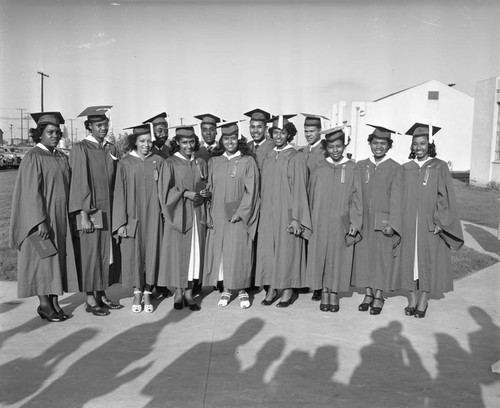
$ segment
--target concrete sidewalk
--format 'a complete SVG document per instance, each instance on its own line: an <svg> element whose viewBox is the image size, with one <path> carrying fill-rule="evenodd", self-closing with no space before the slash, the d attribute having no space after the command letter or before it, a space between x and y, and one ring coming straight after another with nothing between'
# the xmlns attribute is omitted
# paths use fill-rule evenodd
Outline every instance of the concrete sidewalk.
<svg viewBox="0 0 500 408"><path fill-rule="evenodd" d="M465 407L500 407L500 375L491 372L491 365L500 359L500 297L496 291L500 286L500 262L488 268L455 282L455 290L439 300L430 300L427 316L422 320L404 316L406 297L396 293L387 300L381 315L374 316L356 311L363 297L356 293L342 297L340 313L323 313L318 310L318 302L312 302L309 294L302 294L289 309L260 306L264 293L257 293L250 309L240 310L237 299L224 309L217 307L219 294L204 292L200 312L174 311L172 297L157 303L154 314L131 313L132 293L115 285L109 292L110 298L119 300L125 307L102 319L85 313L83 294L70 294L62 297L61 306L74 317L63 323L47 323L36 316L37 298L16 299L16 282L0 282L0 403L2 407L286 407ZM494 252L495 242L491 241L488 248Z"/></svg>

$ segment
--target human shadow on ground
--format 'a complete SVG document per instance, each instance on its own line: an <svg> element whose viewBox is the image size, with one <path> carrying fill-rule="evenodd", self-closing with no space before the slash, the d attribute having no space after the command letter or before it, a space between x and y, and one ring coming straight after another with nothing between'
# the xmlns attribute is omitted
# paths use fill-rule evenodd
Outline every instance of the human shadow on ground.
<svg viewBox="0 0 500 408"><path fill-rule="evenodd" d="M465 224L465 228L466 232L470 234L483 249L488 252L494 253L500 256L500 240L495 236L489 232L482 228L471 224Z"/></svg>
<svg viewBox="0 0 500 408"><path fill-rule="evenodd" d="M147 370L149 366L142 366L127 370L129 366L150 354L152 350L160 332L168 325L177 323L190 314L172 310L161 319L134 326L113 337L105 343L83 356L70 366L64 373L41 392L25 403L21 407L32 407L51 406L57 401L57 406L74 408L82 407L90 401L112 392L120 386L137 378Z"/></svg>
<svg viewBox="0 0 500 408"><path fill-rule="evenodd" d="M0 403L12 404L22 400L38 391L46 380L54 373L60 361L77 350L81 345L95 337L98 331L94 329L87 328L78 331L63 338L47 349L37 357L31 358L20 357L0 366L0 373L2 373L0 380L1 388Z"/></svg>
<svg viewBox="0 0 500 408"><path fill-rule="evenodd" d="M408 338L402 335L402 324L397 321L392 321L387 326L374 330L371 335L372 343L360 350L362 361L354 371L349 383L352 402L360 401L360 407L367 403L375 407L423 407L426 396L431 386L431 378L414 348Z"/></svg>
<svg viewBox="0 0 500 408"><path fill-rule="evenodd" d="M490 316L481 308L474 306L469 308L469 313L480 328L468 335L468 340L470 352L462 348L456 339L446 333L437 333L436 338L438 346L436 357L439 373L435 381L434 391L429 406L437 408L445 406L464 407L485 407L482 399L481 386L485 386L500 382L500 377L491 371L491 365L499 359L500 353L500 327L496 326Z"/></svg>
<svg viewBox="0 0 500 408"><path fill-rule="evenodd" d="M0 331L0 350L5 342L5 341L14 336L20 334L25 334L44 327L49 324L46 320L42 320L37 314L36 309L36 305L33 308L33 317L21 324L12 328L6 330ZM63 299L61 299L60 304L63 308L65 312L72 316L74 309L84 302L84 298L82 294L77 293L69 296ZM23 303L22 301L17 302L5 302L8 303L15 303L16 306L8 310L9 314L1 317L6 320L11 319L15 322L16 318L16 307Z"/></svg>
<svg viewBox="0 0 500 408"><path fill-rule="evenodd" d="M237 356L237 348L252 340L261 330L264 324L263 320L259 318L252 318L242 323L236 330L233 335L226 339L214 342L210 341L199 343L184 353L150 381L141 392L151 397L151 401L146 405L147 408L156 407L199 407L204 406L206 393L208 379L215 381L222 387L227 386L228 379L232 383L240 371L240 365ZM225 391L216 387L219 393ZM226 394L229 399L232 396Z"/></svg>
<svg viewBox="0 0 500 408"><path fill-rule="evenodd" d="M7 313L21 305L23 303L20 301L6 301L8 302L4 302L0 303L0 314Z"/></svg>

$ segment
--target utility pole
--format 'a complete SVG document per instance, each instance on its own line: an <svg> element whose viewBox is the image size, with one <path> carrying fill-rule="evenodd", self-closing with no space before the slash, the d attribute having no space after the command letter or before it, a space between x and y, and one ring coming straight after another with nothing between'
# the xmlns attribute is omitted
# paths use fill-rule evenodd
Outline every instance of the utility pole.
<svg viewBox="0 0 500 408"><path fill-rule="evenodd" d="M38 75L39 73L41 76L41 112L44 112L44 87L43 85L44 81L44 77L48 77L50 76L42 72L38 71Z"/></svg>
<svg viewBox="0 0 500 408"><path fill-rule="evenodd" d="M10 128L11 142L11 147L13 144L13 134L12 130L13 128L13 124L10 124Z"/></svg>
<svg viewBox="0 0 500 408"><path fill-rule="evenodd" d="M16 108L17 111L18 109L21 113L20 120L21 118L21 144L23 144L23 111L27 109L25 108Z"/></svg>

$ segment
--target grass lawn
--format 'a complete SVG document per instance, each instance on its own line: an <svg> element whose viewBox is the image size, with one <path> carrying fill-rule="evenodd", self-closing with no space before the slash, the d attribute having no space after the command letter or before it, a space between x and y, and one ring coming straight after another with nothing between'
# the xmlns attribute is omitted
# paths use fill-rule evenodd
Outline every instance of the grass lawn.
<svg viewBox="0 0 500 408"><path fill-rule="evenodd" d="M16 280L17 256L15 250L9 248L9 231L12 197L15 181L17 174L17 170L13 169L0 170L0 280Z"/></svg>
<svg viewBox="0 0 500 408"><path fill-rule="evenodd" d="M454 180L460 216L463 220L494 228L498 227L500 216L500 192L480 189L466 186L464 183ZM16 251L9 248L8 237L12 197L17 171L13 169L0 170L0 280L16 281L17 258ZM470 248L464 246L460 251L452 251L452 261L454 277L459 278L494 264L496 260L488 255L480 253Z"/></svg>
<svg viewBox="0 0 500 408"><path fill-rule="evenodd" d="M498 228L500 219L500 191L496 190L487 190L468 186L464 183L454 179L454 185L457 198L459 215L462 220L471 222L493 228Z"/></svg>

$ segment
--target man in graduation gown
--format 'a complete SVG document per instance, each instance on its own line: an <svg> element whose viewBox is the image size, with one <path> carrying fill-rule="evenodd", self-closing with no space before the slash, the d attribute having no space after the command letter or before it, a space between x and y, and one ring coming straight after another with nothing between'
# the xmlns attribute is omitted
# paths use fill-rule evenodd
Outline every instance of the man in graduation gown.
<svg viewBox="0 0 500 408"><path fill-rule="evenodd" d="M304 124L304 134L307 141L308 145L300 149L306 156L307 164L309 169L312 169L317 162L322 159L328 157L326 150L326 145L325 141L321 139L321 134L322 128L321 119L328 120L325 116L312 114L302 113L305 117Z"/></svg>
<svg viewBox="0 0 500 408"><path fill-rule="evenodd" d="M72 174L69 202L69 212L75 214L77 218L81 217L81 229L78 235L78 250L77 264L79 268L80 290L87 293L86 311L97 316L104 316L109 314L108 309L119 309L120 305L112 302L106 297L105 290L113 284L119 282L120 262L118 247L111 234L112 224L112 202L116 168L119 156L118 149L114 146L105 141L109 126L109 120L105 113L112 106L93 106L84 110L79 116L86 116L85 127L91 133L85 139L73 146L70 155L70 163ZM92 216L96 217L99 210L102 214L102 228L96 227L91 219Z"/></svg>
<svg viewBox="0 0 500 408"><path fill-rule="evenodd" d="M194 156L204 159L207 164L211 157L218 156L223 154L224 150L220 148L216 140L217 134L217 124L222 121L220 118L214 115L208 113L196 116L194 118L201 120L200 128L201 130L201 135L203 139L204 143L200 143L200 147Z"/></svg>
<svg viewBox="0 0 500 408"><path fill-rule="evenodd" d="M307 141L308 145L300 149L301 152L305 154L308 173L308 178L311 170L317 162L324 158L328 157L325 146L326 142L321 139L321 134L322 126L321 119L328 120L325 116L312 114L302 113L305 117L304 124L304 134ZM317 301L321 300L321 289L313 291L312 300Z"/></svg>
<svg viewBox="0 0 500 408"><path fill-rule="evenodd" d="M170 156L170 142L168 139L168 123L166 119L167 115L165 111L143 122L143 124L151 123L153 125L154 137L153 147L152 148L151 153L159 156L165 159Z"/></svg>
<svg viewBox="0 0 500 408"><path fill-rule="evenodd" d="M271 114L261 109L257 108L245 113L245 116L250 117L249 131L253 140L247 144L249 154L253 156L260 170L262 166L262 163L268 152L272 151L275 146L275 144L272 138L267 139L268 130L267 123L271 118Z"/></svg>

